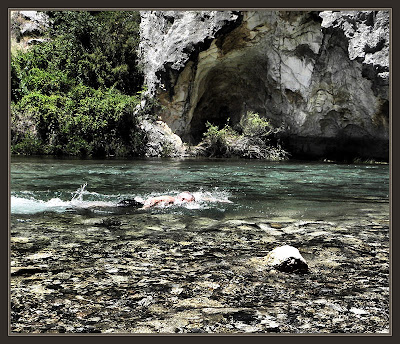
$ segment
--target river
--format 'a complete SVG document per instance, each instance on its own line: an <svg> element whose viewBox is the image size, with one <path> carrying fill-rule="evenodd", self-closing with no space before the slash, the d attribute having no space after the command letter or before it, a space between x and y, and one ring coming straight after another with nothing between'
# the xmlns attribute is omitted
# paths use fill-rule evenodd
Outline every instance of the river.
<svg viewBox="0 0 400 344"><path fill-rule="evenodd" d="M196 159L94 160L12 157L11 165L11 331L24 333L45 332L158 333L243 333L325 333L387 333L389 329L389 164L348 164L296 161L283 162L225 159ZM263 257L274 248L286 244L296 246L309 264L310 272L302 275L277 272L263 264ZM145 210L116 206L123 199L140 199L167 194L176 195L184 190L194 194L195 202Z"/></svg>

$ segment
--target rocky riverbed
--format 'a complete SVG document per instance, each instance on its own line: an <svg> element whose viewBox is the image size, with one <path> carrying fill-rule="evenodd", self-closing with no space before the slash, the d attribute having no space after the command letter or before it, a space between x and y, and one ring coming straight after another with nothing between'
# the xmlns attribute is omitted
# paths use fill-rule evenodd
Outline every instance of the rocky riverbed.
<svg viewBox="0 0 400 344"><path fill-rule="evenodd" d="M11 333L356 333L389 333L389 219L387 215L367 213L363 219L332 221L301 221L288 218L267 218L259 217L214 219L196 216L180 216L166 212L140 212L99 216L90 211L79 213L46 213L39 216L11 216ZM303 274L279 272L265 264L265 257L273 248L286 244L296 247L308 263L309 272Z"/></svg>

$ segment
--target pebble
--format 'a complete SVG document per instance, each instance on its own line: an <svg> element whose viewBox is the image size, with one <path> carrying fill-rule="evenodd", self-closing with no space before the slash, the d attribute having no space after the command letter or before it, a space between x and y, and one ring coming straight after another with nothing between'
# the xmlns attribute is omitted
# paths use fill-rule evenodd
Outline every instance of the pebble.
<svg viewBox="0 0 400 344"><path fill-rule="evenodd" d="M352 307L349 311L357 315L366 315L368 314L368 310L367 312L366 310Z"/></svg>

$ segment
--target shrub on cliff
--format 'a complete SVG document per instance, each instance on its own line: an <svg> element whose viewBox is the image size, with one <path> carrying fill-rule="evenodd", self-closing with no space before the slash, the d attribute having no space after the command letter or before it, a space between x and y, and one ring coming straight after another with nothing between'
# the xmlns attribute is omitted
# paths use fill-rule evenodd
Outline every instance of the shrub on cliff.
<svg viewBox="0 0 400 344"><path fill-rule="evenodd" d="M262 118L256 113L249 112L243 116L239 124L242 134L234 130L227 124L221 129L217 126L213 125L208 122L206 123L207 130L203 135L203 141L195 148L196 154L214 157L238 157L264 159L273 161L286 160L289 154L278 144L274 145L271 142L271 136L279 131L279 128L274 128L267 119Z"/></svg>
<svg viewBox="0 0 400 344"><path fill-rule="evenodd" d="M273 132L273 128L269 121L261 117L256 113L251 112L247 112L240 120L239 125L242 131L244 136L251 137L258 137L261 139L266 139Z"/></svg>

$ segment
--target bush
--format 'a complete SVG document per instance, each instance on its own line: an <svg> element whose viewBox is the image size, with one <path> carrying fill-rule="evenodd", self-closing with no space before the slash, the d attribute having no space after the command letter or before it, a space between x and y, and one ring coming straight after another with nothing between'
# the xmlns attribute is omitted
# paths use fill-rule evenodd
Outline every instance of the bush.
<svg viewBox="0 0 400 344"><path fill-rule="evenodd" d="M288 158L288 153L277 144L272 146L270 137L281 129L273 127L268 120L261 118L255 113L250 112L243 116L239 124L242 131L241 135L234 130L227 124L221 129L217 126L213 125L208 122L206 123L207 130L203 135L203 141L195 148L195 153L199 155L203 155L215 157L236 157L265 159L275 161L284 160Z"/></svg>
<svg viewBox="0 0 400 344"><path fill-rule="evenodd" d="M244 135L250 137L258 137L262 139L266 139L272 133L273 129L271 125L268 120L261 118L257 113L249 112L244 116L242 117L239 124L241 128Z"/></svg>
<svg viewBox="0 0 400 344"><path fill-rule="evenodd" d="M211 156L230 156L231 152L232 144L239 138L239 134L235 131L227 124L221 129L217 126L210 124L212 123L207 122L206 125L207 131L203 134L204 138L204 142Z"/></svg>
<svg viewBox="0 0 400 344"><path fill-rule="evenodd" d="M26 126L21 126L20 122L30 122L35 129L35 133L31 130L31 136L43 145L43 152L47 154L91 156L116 155L139 155L146 138L139 126L139 120L134 113L134 109L138 102L138 97L124 95L115 90L95 90L79 85L65 95L44 95L39 92L32 92L22 98L20 102L12 107L12 118L16 118L12 123L12 144L16 144L25 139ZM18 153L23 153L23 147L28 147L27 143L18 147ZM31 149L27 149L26 154L33 154Z"/></svg>
<svg viewBox="0 0 400 344"><path fill-rule="evenodd" d="M58 42L57 49L59 53L54 66L58 68L64 68L69 71L69 76L84 84L97 89L101 87L109 88L113 87L127 94L134 94L141 89L143 82L143 75L138 66L138 58L137 53L139 42L139 35L140 15L138 11L47 11L53 21L53 25L49 35Z"/></svg>
<svg viewBox="0 0 400 344"><path fill-rule="evenodd" d="M39 140L34 136L29 133L26 133L24 137L21 139L15 144L11 146L11 153L14 154L36 155L44 153L43 152L43 147L41 141Z"/></svg>

